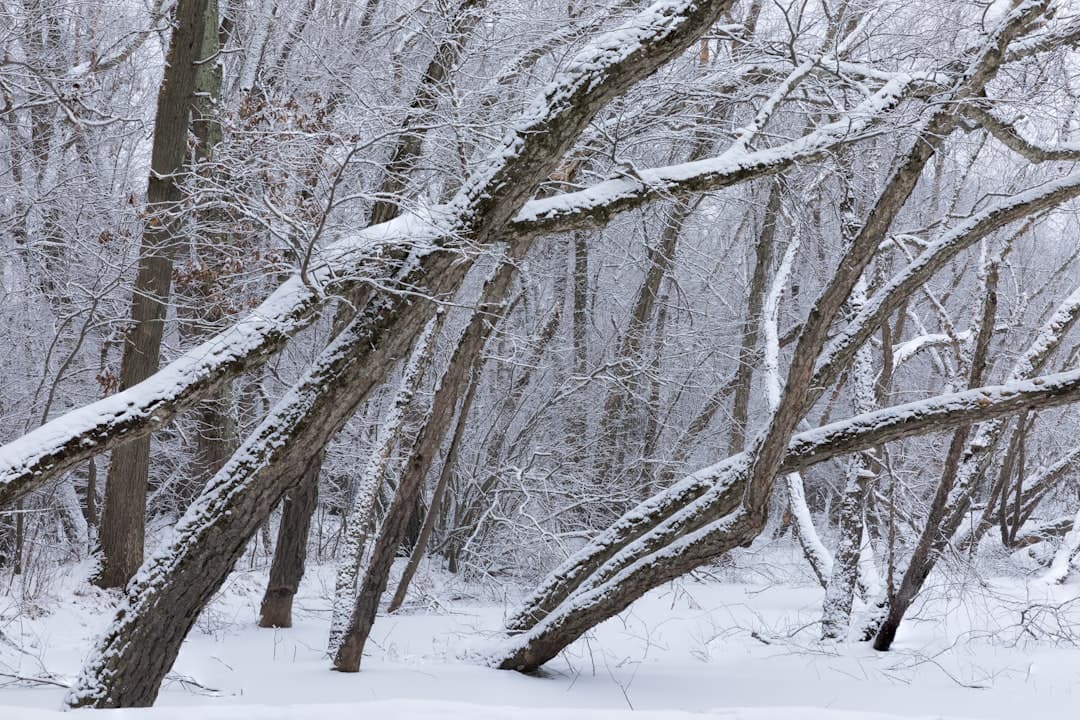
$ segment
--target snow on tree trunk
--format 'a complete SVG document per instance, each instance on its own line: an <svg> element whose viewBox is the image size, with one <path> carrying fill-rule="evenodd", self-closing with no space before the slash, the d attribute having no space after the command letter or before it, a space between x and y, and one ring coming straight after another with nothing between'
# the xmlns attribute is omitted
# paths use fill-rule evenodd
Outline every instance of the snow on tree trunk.
<svg viewBox="0 0 1080 720"><path fill-rule="evenodd" d="M1080 511L1073 520L1072 528L1067 534L1056 552L1048 572L1043 576L1043 580L1050 584L1062 584L1068 576L1071 561L1080 548Z"/></svg>
<svg viewBox="0 0 1080 720"><path fill-rule="evenodd" d="M331 653L336 652L347 626L350 611L355 601L357 580L365 549L368 528L373 521L376 499L387 472L394 448L401 437L407 413L419 388L425 369L431 363L434 341L444 313L440 313L430 321L417 341L410 357L404 367L398 391L386 416L381 422L378 440L361 475L352 508L345 522L344 540L338 560L332 605L331 625L328 646Z"/></svg>
<svg viewBox="0 0 1080 720"><path fill-rule="evenodd" d="M152 432L214 391L219 385L264 363L282 349L290 337L312 324L321 305L332 295L348 293L368 273L386 274L385 264L411 246L444 247L458 236L446 217L456 217L455 206L434 207L428 217L406 216L352 233L331 244L304 277L292 276L242 320L182 355L137 386L73 410L0 448L0 506L12 503L78 463ZM643 180L612 179L583 190L528 202L497 237L526 237L579 228L604 226L616 213L634 208L652 199L715 190L777 173L799 162L819 157L833 148L850 142L902 101L915 82L913 77L896 77L839 121L822 126L808 135L776 148L638 172ZM1016 215L1055 205L1080 193L1079 173L1051 186L1019 196L1010 211ZM971 242L1008 221L1008 214L994 209L956 242ZM536 133L529 137L545 139L540 145L572 139L573 133ZM959 245L950 257L968 245ZM643 71L652 66L638 64Z"/></svg>
<svg viewBox="0 0 1080 720"><path fill-rule="evenodd" d="M840 538L838 542L832 574L828 579L822 614L822 638L829 640L839 640L846 636L852 608L854 593L864 555L865 536L863 518L866 494L875 474L864 469L859 462L853 462L849 468L847 481L841 501L839 524Z"/></svg>
<svg viewBox="0 0 1080 720"><path fill-rule="evenodd" d="M791 236L764 302L762 317L764 344L763 369L767 409L774 413L780 404L781 388L779 361L779 308L784 289L790 277L801 242L801 237L794 223L789 223ZM821 540L815 526L806 500L803 480L800 473L795 472L784 475L785 483L797 539L815 575L823 587L832 572L833 558Z"/></svg>

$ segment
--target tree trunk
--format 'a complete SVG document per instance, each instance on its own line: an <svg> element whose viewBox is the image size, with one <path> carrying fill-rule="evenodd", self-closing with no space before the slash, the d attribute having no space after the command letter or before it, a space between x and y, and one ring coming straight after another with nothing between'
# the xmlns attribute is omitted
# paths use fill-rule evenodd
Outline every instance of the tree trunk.
<svg viewBox="0 0 1080 720"><path fill-rule="evenodd" d="M293 600L304 574L307 551L307 544L311 521L318 499L319 473L322 462L322 453L316 455L297 485L288 492L282 504L282 512L267 589L262 600L258 625L263 628L292 628L292 612Z"/></svg>
<svg viewBox="0 0 1080 720"><path fill-rule="evenodd" d="M420 564L431 536L447 488L455 466L458 452L474 397L480 368L475 366L462 402L438 480L433 491L428 510L406 567L399 582L398 586L388 608L388 612L393 612L400 608L405 599L408 588Z"/></svg>
<svg viewBox="0 0 1080 720"><path fill-rule="evenodd" d="M120 375L120 389L130 388L157 372L172 277L173 257L177 248L178 219L176 212L182 193L175 179L184 167L197 64L203 39L208 0L179 0L175 12L175 26L169 48L165 74L158 98L147 197L147 217L139 253L138 270L133 290L130 327L125 336ZM107 474L100 530L101 565L93 582L103 588L124 586L142 563L145 526L145 511L151 438L146 435L113 450Z"/></svg>
<svg viewBox="0 0 1080 720"><path fill-rule="evenodd" d="M889 600L888 611L874 639L874 649L881 651L889 650L904 616L936 563L937 558L953 531L947 528L951 496L960 470L971 428L965 424L954 432L945 461L942 475L931 504L927 520L899 587ZM981 383L986 372L989 346L993 335L997 304L998 266L992 263L986 270L985 292L975 345L970 362L968 385L973 388Z"/></svg>
<svg viewBox="0 0 1080 720"><path fill-rule="evenodd" d="M754 369L759 359L758 347L762 305L767 289L768 273L772 255L772 247L775 237L781 198L779 181L769 181L769 192L760 234L755 245L755 258L744 323L734 382L734 394L728 455L734 454L745 449L746 432L749 415L749 403Z"/></svg>
<svg viewBox="0 0 1080 720"><path fill-rule="evenodd" d="M864 540L864 523L865 499L871 482L876 476L856 460L851 466L841 504L839 524L840 538L838 542L831 575L827 583L822 618L822 638L828 640L839 640L846 637L855 590L859 576L860 557Z"/></svg>
<svg viewBox="0 0 1080 720"><path fill-rule="evenodd" d="M439 318L433 319L416 342L410 356L402 371L402 378L391 408L383 420L376 444L361 477L356 499L345 523L345 538L337 568L328 646L331 653L337 650L346 631L349 614L355 601L356 586L370 528L375 521L375 505L395 447L399 444L405 429L406 418L413 403L426 367L430 366L434 343L441 321L441 313Z"/></svg>
<svg viewBox="0 0 1080 720"><path fill-rule="evenodd" d="M439 45L416 88L390 162L384 170L375 202L368 217L368 225L376 225L394 219L400 213L401 194L421 155L424 139L430 127L424 121L438 106L438 91L459 59L470 34L475 28L486 0L465 0L458 8L447 29L447 38ZM341 304L334 319L334 331L335 335L353 319L355 308L363 307L369 296L368 288L361 286L349 294L347 301ZM354 530L362 535L353 539L358 545L353 554L363 553L368 519L363 526ZM291 544L275 550L275 563L279 552L306 551L306 547ZM303 558L283 559L281 563L303 568ZM357 569L353 569L349 595L354 592L355 578L360 558L356 556ZM336 647L336 632L331 630L330 648ZM292 603L290 597L277 601L282 605ZM370 514L370 510L362 510L365 517ZM321 469L322 456L316 461Z"/></svg>

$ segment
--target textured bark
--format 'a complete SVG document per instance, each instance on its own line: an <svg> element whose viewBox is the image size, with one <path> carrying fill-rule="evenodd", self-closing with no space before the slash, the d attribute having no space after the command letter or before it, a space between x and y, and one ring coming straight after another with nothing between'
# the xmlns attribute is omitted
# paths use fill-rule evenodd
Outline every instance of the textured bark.
<svg viewBox="0 0 1080 720"><path fill-rule="evenodd" d="M756 242L754 267L748 295L747 312L744 323L734 382L734 395L732 407L731 432L728 448L729 456L745 449L746 432L749 415L749 402L754 369L758 360L758 347L761 311L766 289L781 199L779 182L771 182L760 233Z"/></svg>
<svg viewBox="0 0 1080 720"><path fill-rule="evenodd" d="M931 510L931 514L896 596L890 600L889 613L875 637L874 648L880 650L889 650L905 613L919 592L940 557L967 516L977 481L986 471L991 455L1003 436L1006 424L1002 419L979 426L974 437L965 447L951 478L944 474ZM1009 376L1015 382L1030 377L1045 367L1070 330L1080 319L1080 288L1067 298L1039 331L1032 343L1016 361ZM938 508L937 503L941 492L945 492L944 507ZM1001 494L1006 491L1002 483ZM940 510L940 518L934 513Z"/></svg>
<svg viewBox="0 0 1080 720"><path fill-rule="evenodd" d="M442 315L429 323L414 345L410 357L404 365L400 382L392 404L382 421L377 440L361 476L355 499L345 524L344 537L337 564L328 647L331 653L336 652L347 629L347 622L355 599L357 582L370 530L375 520L376 502L382 492L394 448L399 446L406 429L408 415L414 414L414 400L425 372L431 361L435 339L442 320Z"/></svg>
<svg viewBox="0 0 1080 720"><path fill-rule="evenodd" d="M194 110L191 125L195 141L195 160L200 163L210 163L214 158L214 153L223 136L223 130L218 116L222 99L223 72L217 56L220 50L218 0L206 0L205 18L198 56L206 60L196 64ZM182 500L186 506L202 489L207 481L227 462L238 442L232 405L231 382L223 382L195 409L195 444L192 471L182 489ZM224 313L212 299L214 287L208 283L198 283L192 308L199 318L189 335L198 341L205 339ZM216 233L211 238L211 244L224 246L232 243L232 238ZM210 211L207 218L211 223L223 221L220 211ZM213 285L221 281L221 277L214 277Z"/></svg>
<svg viewBox="0 0 1080 720"><path fill-rule="evenodd" d="M369 226L387 222L398 216L402 200L401 193L415 169L429 128L424 123L425 118L437 108L439 93L449 74L458 61L467 41L480 17L486 0L465 0L450 21L446 39L438 46L416 88L390 161L383 171L375 202L368 216ZM352 320L356 309L365 306L370 293L366 287L361 286L353 289L339 307L334 320L334 333L338 332ZM291 616L292 595L280 596L275 600L278 617ZM279 544L275 550L275 564L282 553L306 553L306 545L288 544L283 546ZM281 558L282 565L303 569L304 557ZM271 581L263 601L265 606L273 590ZM321 457L316 460L317 468L314 472L318 476L322 461ZM354 554L362 554L365 537ZM330 647L336 647L337 641L332 632ZM302 22L306 23L311 10L306 10ZM354 587L356 570L351 573L353 577L350 587Z"/></svg>
<svg viewBox="0 0 1080 720"><path fill-rule="evenodd" d="M0 504L12 503L78 463L149 433L198 402L222 383L260 365L282 349L290 336L311 324L326 297L347 293L359 283L350 279L375 270L375 264L400 261L399 245L390 244L376 257L344 251L318 268L320 281L326 280L325 292L317 293L293 275L246 318L192 350L134 389L124 391L64 415L0 449ZM811 143L798 143L790 155L770 149L757 161L718 168L708 164L689 173L684 165L652 172L658 179L648 185L624 180L604 182L588 189L559 196L556 202L535 199L508 225L503 236L536 236L559 230L603 227L615 214L660 197L675 197L728 187L778 172L800 161L820 156L832 148L854 141L850 135L831 132ZM1024 208L1037 203L1044 209L1080 194L1080 174L1061 186L1024 200ZM972 232L984 234L1008 221L1006 214L999 213ZM457 230L450 227L435 240L440 247L452 246ZM900 102L902 95L892 98L874 112L883 114ZM446 209L450 214L473 192L471 188ZM396 230L390 224L370 236L382 239ZM566 136L551 135L543 144L560 143ZM1012 207L1013 216L1023 215L1023 207ZM845 126L863 127L853 120L845 122ZM809 144L814 151L802 151Z"/></svg>
<svg viewBox="0 0 1080 720"><path fill-rule="evenodd" d="M433 531L450 480L452 476L461 442L475 395L480 368L475 366L462 401L438 479L434 488L428 510L407 564L403 572L396 590L388 607L388 612L395 612L403 603L409 586L424 555Z"/></svg>
<svg viewBox="0 0 1080 720"><path fill-rule="evenodd" d="M502 662L501 667L537 667L587 630L586 620L597 622L618 612L652 586L649 578L666 577L639 559L681 538L699 536L691 543L705 553L725 551L762 528L773 481L786 465L793 429L826 385L816 382L814 368L832 323L915 186L926 163L957 123L950 102L935 105L905 157L898 163L835 274L812 307L803 327L789 366L785 388L765 433L751 447L752 463L741 498L731 489L742 482L725 484L717 499L707 504L697 499L707 490L702 482L687 482L633 510L550 576L507 624L511 632L529 629L544 618L545 627L541 635L530 632L527 640ZM1017 7L988 39L952 91L950 100L957 102L981 93L1000 65L1008 43L1024 31L1047 10L1045 3ZM620 585L595 603L606 610L584 613L572 623L562 611L557 622L548 623L546 617L577 591L587 579L595 586L593 576L604 562L625 548L620 565L628 570ZM691 520L666 522L670 515L693 502L698 505ZM672 554L687 553L691 567L697 551L682 543ZM657 527L653 542L645 542L641 535ZM865 336L849 352L853 353L863 343ZM686 565L668 560L671 567ZM607 574L620 571L612 566Z"/></svg>
<svg viewBox="0 0 1080 720"><path fill-rule="evenodd" d="M645 592L733 548L752 541L763 526L764 518L751 516L740 502L748 482L749 453L744 452L685 478L669 490L638 506L570 561L537 592L548 598L568 579L576 580L577 590L538 618L520 610L513 620L527 626L527 630L511 640L494 662L501 668L531 670L548 661L595 623L617 614ZM872 448L895 440L981 422L1028 409L1053 407L1080 401L1080 371L1071 371L1009 386L987 387L869 413L793 437L780 472L801 469L834 457ZM601 555L606 559L582 579L577 573L594 564ZM544 607L536 602L524 610Z"/></svg>
<svg viewBox="0 0 1080 720"><path fill-rule="evenodd" d="M293 600L304 574L308 539L312 516L318 502L318 488L322 457L321 453L315 456L297 485L290 490L282 503L281 518L267 587L260 607L259 628L292 628L292 612Z"/></svg>
<svg viewBox="0 0 1080 720"><path fill-rule="evenodd" d="M587 370L588 356L587 334L589 277L588 258L588 248L585 233L573 233L573 287L572 310L572 329L574 364L574 373L578 376L584 376Z"/></svg>
<svg viewBox="0 0 1080 720"><path fill-rule="evenodd" d="M864 513L868 489L875 475L857 463L853 462L841 501L839 524L840 537L834 557L832 574L828 581L823 607L822 628L822 638L829 640L841 640L846 636L859 572L860 555L864 538Z"/></svg>
<svg viewBox="0 0 1080 720"><path fill-rule="evenodd" d="M311 371L273 411L218 474L180 522L173 545L163 548L128 587L126 600L90 658L67 701L70 706L123 707L150 705L198 614L223 583L254 533L297 479L308 472L325 444L353 414L358 406L389 373L414 336L435 312L430 303L409 303L387 299L374 302L325 350ZM462 264L446 255L429 257L418 272L438 280L427 289L437 298L453 290L463 277Z"/></svg>
<svg viewBox="0 0 1080 720"><path fill-rule="evenodd" d="M129 389L157 372L172 275L172 259L177 247L175 210L182 197L175 177L183 170L197 65L200 55L208 0L179 0L175 12L175 26L169 48L165 74L158 98L147 197L147 217L139 253L138 270L133 290L130 327L125 335L120 374L120 389ZM150 435L145 435L114 450L108 468L100 529L101 563L93 582L104 588L125 586L142 562L145 527L145 508L149 467Z"/></svg>

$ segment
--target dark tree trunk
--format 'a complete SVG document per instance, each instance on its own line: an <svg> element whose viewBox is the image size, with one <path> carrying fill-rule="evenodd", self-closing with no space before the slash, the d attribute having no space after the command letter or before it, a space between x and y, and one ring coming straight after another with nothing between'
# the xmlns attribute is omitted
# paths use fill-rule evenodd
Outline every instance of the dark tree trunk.
<svg viewBox="0 0 1080 720"><path fill-rule="evenodd" d="M287 628L292 626L292 612L293 600L304 574L308 539L311 522L318 498L319 473L322 463L322 453L318 453L298 484L286 496L282 504L282 512L267 589L262 600L260 611L259 626L265 628Z"/></svg>
<svg viewBox="0 0 1080 720"><path fill-rule="evenodd" d="M363 649L377 614L379 603L388 583L391 568L398 551L416 517L415 509L423 489L424 483L441 445L451 427L459 400L466 394L471 371L478 366L484 346L508 307L506 301L521 258L515 256L503 262L484 286L476 309L462 336L436 391L428 417L414 443L389 509L383 518L378 539L347 627L342 637L334 662L334 669L345 672L358 672Z"/></svg>
<svg viewBox="0 0 1080 720"><path fill-rule="evenodd" d="M184 166L197 63L201 50L208 0L179 0L175 12L175 25L168 52L166 70L158 98L147 197L147 213L132 300L130 328L125 336L120 375L120 389L128 389L157 372L172 277L173 258L177 245L175 237L178 221L174 213L182 193L175 179ZM100 530L101 564L94 583L105 588L124 586L142 563L145 526L145 512L151 438L147 435L114 449L108 469Z"/></svg>

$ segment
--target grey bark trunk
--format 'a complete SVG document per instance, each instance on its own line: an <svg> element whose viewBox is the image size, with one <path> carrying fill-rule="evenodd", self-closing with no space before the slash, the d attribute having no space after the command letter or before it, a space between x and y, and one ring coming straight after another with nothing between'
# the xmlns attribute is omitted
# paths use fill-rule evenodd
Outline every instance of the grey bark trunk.
<svg viewBox="0 0 1080 720"><path fill-rule="evenodd" d="M175 234L179 221L175 214L182 194L175 178L184 166L196 71L202 43L208 0L179 0L175 12L175 27L170 43L165 73L158 98L147 197L147 218L142 239L130 313L131 326L125 336L120 374L120 388L126 390L157 372L172 277L172 264L177 245ZM94 581L102 588L121 587L129 581L143 560L145 513L151 438L147 434L113 451L107 474L100 530L101 564Z"/></svg>

